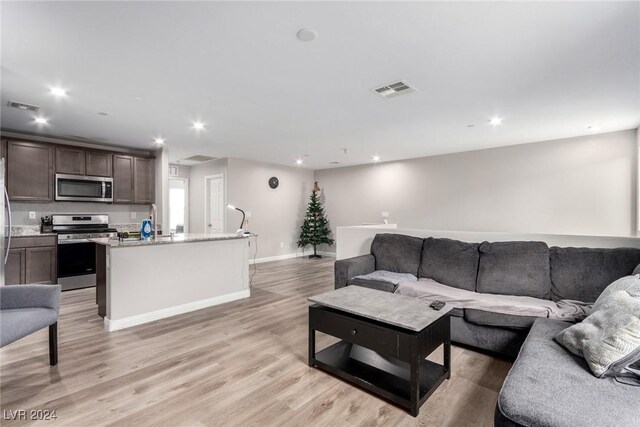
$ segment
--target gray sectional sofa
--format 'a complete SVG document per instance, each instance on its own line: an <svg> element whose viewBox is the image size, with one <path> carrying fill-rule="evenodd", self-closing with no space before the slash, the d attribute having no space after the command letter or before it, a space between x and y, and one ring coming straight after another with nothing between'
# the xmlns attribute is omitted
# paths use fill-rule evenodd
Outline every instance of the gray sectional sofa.
<svg viewBox="0 0 640 427"><path fill-rule="evenodd" d="M397 234L377 234L372 243L371 254L335 261L335 288L357 285L394 293L397 284L360 277L380 270L414 275L418 278L429 278L447 286L488 294L528 296L548 301L573 300L593 303L604 289L616 279L636 273L640 263L640 249L627 248L607 249L548 247L544 242L496 242L470 243L438 238L421 238ZM623 386L611 379L598 379L591 374L583 360L572 355L553 340L554 334L571 325L563 321L505 314L473 309L453 309L451 320L451 341L502 354L511 358L518 356L499 396L496 417L496 426L545 425L607 425L612 421L618 421L617 425L632 425L631 421L640 419L632 405L615 408L615 418L607 418L612 408L602 408L602 403L618 401L623 405L628 401L640 402L640 392L637 387ZM567 399L577 402L572 408L567 403ZM559 392L564 399L553 398Z"/></svg>
<svg viewBox="0 0 640 427"><path fill-rule="evenodd" d="M448 286L482 293L526 296L555 301L565 299L594 302L603 290L616 279L631 274L640 262L640 249L627 248L605 249L548 247L545 242L498 242L469 243L448 239L430 237L426 239L398 234L377 234L371 244L371 254L335 261L335 288L351 285L357 285L390 292L394 291L396 286L388 282L365 280L357 277L379 270L411 274L419 278L429 278ZM491 351L515 358L536 318L496 313L473 309L455 309L452 314L451 331L452 341Z"/></svg>

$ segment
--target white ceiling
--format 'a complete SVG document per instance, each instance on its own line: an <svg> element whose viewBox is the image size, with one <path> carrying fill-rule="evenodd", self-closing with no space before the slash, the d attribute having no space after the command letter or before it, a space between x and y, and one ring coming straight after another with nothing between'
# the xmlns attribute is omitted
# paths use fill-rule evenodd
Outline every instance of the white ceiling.
<svg viewBox="0 0 640 427"><path fill-rule="evenodd" d="M375 153L385 161L589 134L588 126L597 125L602 133L640 126L640 2L426 2L292 2L285 3L143 2L2 2L2 128L58 136L73 135L115 145L151 149L155 135L165 137L172 161L195 154L240 157L291 165L304 155L304 167L321 169L338 160L343 165L367 163ZM386 100L370 92L372 88L401 79L413 84L420 92ZM9 99L40 105L42 115L50 119L50 126L37 128L32 114L5 106ZM295 35L300 28L314 28L320 36L313 42L299 42ZM48 93L49 87L58 85L70 91L66 99L57 99ZM196 133L189 122L199 119L206 123L206 132ZM494 128L487 122L494 114L504 118L503 124Z"/></svg>

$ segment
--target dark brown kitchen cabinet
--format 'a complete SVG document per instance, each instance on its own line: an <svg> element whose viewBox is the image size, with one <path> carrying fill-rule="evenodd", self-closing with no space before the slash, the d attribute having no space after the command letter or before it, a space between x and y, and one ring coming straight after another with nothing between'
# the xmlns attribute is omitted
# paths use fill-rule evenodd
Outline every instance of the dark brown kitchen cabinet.
<svg viewBox="0 0 640 427"><path fill-rule="evenodd" d="M56 247L34 247L34 248L25 248L25 282L31 284L53 284L57 282L57 277L56 270L57 266Z"/></svg>
<svg viewBox="0 0 640 427"><path fill-rule="evenodd" d="M35 236L33 237L13 237L11 240L11 246L5 271L5 284L53 284L57 283L57 236Z"/></svg>
<svg viewBox="0 0 640 427"><path fill-rule="evenodd" d="M133 156L114 154L113 157L113 199L114 203L134 203L134 160Z"/></svg>
<svg viewBox="0 0 640 427"><path fill-rule="evenodd" d="M92 151L86 151L86 175L94 176L107 177L112 177L112 155L109 153L96 152Z"/></svg>
<svg viewBox="0 0 640 427"><path fill-rule="evenodd" d="M85 175L85 150L83 149L71 147L56 147L55 154L56 173L63 174L70 174Z"/></svg>
<svg viewBox="0 0 640 427"><path fill-rule="evenodd" d="M7 262L5 266L5 284L25 284L26 262L26 254L24 249L10 249L8 253Z"/></svg>
<svg viewBox="0 0 640 427"><path fill-rule="evenodd" d="M6 158L7 164L7 183L8 193L11 200L30 202L49 202L53 200L53 188L54 150L51 145L40 143L8 140Z"/></svg>
<svg viewBox="0 0 640 427"><path fill-rule="evenodd" d="M136 157L134 160L134 199L135 203L144 204L150 204L154 202L155 190L155 186L154 159Z"/></svg>

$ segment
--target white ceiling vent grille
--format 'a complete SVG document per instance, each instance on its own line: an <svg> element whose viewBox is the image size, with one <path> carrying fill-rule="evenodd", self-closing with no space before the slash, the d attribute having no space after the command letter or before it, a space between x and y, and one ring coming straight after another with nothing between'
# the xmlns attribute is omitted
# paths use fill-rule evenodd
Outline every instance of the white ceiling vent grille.
<svg viewBox="0 0 640 427"><path fill-rule="evenodd" d="M203 162L218 159L215 157L213 157L205 155L195 155L182 159L185 161L199 162Z"/></svg>
<svg viewBox="0 0 640 427"><path fill-rule="evenodd" d="M38 112L40 108L39 106L34 105L16 101L10 100L9 100L7 105L10 107L16 108L27 111Z"/></svg>
<svg viewBox="0 0 640 427"><path fill-rule="evenodd" d="M404 81L400 81L393 83L389 84L373 89L373 92L377 94L386 99L388 99L407 94L414 92L417 92L417 89L412 86L408 83Z"/></svg>

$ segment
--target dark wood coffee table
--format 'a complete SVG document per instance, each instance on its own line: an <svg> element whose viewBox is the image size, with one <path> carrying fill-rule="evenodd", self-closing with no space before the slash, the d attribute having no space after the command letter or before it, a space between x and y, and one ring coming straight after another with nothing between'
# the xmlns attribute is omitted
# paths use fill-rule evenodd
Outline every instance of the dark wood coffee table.
<svg viewBox="0 0 640 427"><path fill-rule="evenodd" d="M432 310L428 303L415 298L354 286L350 286L309 298L309 366L321 369L406 408L413 417L418 416L420 407L445 379L450 379L450 306L446 306L439 311ZM316 353L315 348L315 331L323 332L342 340ZM445 352L443 366L424 359L442 344Z"/></svg>

